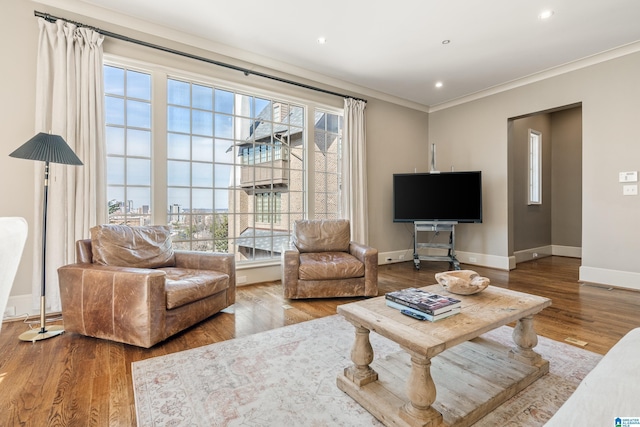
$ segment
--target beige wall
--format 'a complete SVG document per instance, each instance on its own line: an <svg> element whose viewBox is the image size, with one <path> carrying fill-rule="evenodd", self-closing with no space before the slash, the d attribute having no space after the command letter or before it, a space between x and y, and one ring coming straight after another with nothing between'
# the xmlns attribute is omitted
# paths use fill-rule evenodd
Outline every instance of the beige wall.
<svg viewBox="0 0 640 427"><path fill-rule="evenodd" d="M473 257L478 264L509 269L508 194L508 119L579 102L583 104L582 207L582 279L619 286L640 287L640 227L636 226L640 211L640 197L622 197L622 185L617 181L618 172L640 170L640 150L634 126L640 116L640 53L633 53L626 56L448 108L435 109L430 115L403 102L389 102L388 97L352 91L353 95L367 97L368 181L370 242L382 252L403 251L412 246L411 231L405 224L393 224L391 216L391 175L395 172L428 171L428 144L436 143L438 170L481 170L483 174L484 223L480 224L462 224L457 227L457 247L459 258L464 262ZM33 15L33 9L52 13L134 36L140 33L30 1L20 0L4 0L0 46L3 56L1 87L0 125L5 135L0 145L0 216L16 215L25 217L32 228L35 220L33 196L35 168L27 161L6 156L34 134L34 89L37 42L37 21ZM156 61L160 58L182 67L186 64L196 73L203 71L223 80L230 80L336 106L342 106L341 99L279 84L252 76L245 78L242 74L148 50L136 53L136 59ZM34 235L30 235L11 295L15 298L30 297ZM105 51L125 55L133 49L122 42L106 41ZM177 42L152 36L141 35L147 40L168 46L182 48ZM82 10L91 8L86 2L51 1L53 3L74 4ZM194 47L189 50L216 59L226 58ZM106 12L100 14L86 13L110 19L114 15ZM292 76L293 80L306 81L300 77ZM254 277L258 281L262 276L258 272Z"/></svg>
<svg viewBox="0 0 640 427"><path fill-rule="evenodd" d="M428 140L428 118L426 113L401 107L387 102L370 100L367 106L367 127L366 132L367 142L369 226L369 243L378 248L379 252L389 252L413 248L413 225L409 226L404 223L393 223L392 191L392 177L393 173L427 172L429 163Z"/></svg>
<svg viewBox="0 0 640 427"><path fill-rule="evenodd" d="M508 245L507 122L509 118L582 102L582 265L579 276L582 280L640 289L640 265L637 261L640 251L640 229L637 225L637 219L640 215L640 196L622 196L622 185L618 181L618 172L640 170L640 151L635 124L640 116L640 53L631 53L604 62L462 104L441 109L430 114L429 123L429 140L449 147L438 151L441 159L483 171L484 185L484 223L480 225L468 225L469 233L458 238L459 250L488 255L496 267L508 267L510 263Z"/></svg>
<svg viewBox="0 0 640 427"><path fill-rule="evenodd" d="M3 182L0 186L0 196L4 202L0 205L0 216L16 215L25 217L32 228L34 219L34 203L33 199L34 177L33 165L29 161L9 158L8 154L34 135L35 74L38 26L32 11L37 10L47 12L184 51L262 71L318 86L324 86L302 78L278 73L220 55L101 22L96 19L22 0L4 0L11 4L2 6L7 24L3 26L0 44L7 66L3 67L1 84L3 97L0 124L6 135L1 143L0 172ZM383 251L411 247L411 234L397 231L403 226L392 223L391 194L391 176L393 172L425 171L427 167L427 139L428 113L420 111L353 91L348 93L368 99L367 111L368 165L370 243ZM106 56L115 55L156 63L237 84L276 92L296 98L307 99L329 106L343 108L342 98L311 91L253 76L246 77L242 73L156 51L113 39L105 39L104 48ZM34 236L30 235L19 271L11 293L12 298L25 298L31 300L31 278ZM279 268L268 268L249 271L245 270L239 274L247 277L247 282L276 279L279 275ZM164 120L164 112L156 111L152 120ZM327 86L323 87L340 92L344 91Z"/></svg>
<svg viewBox="0 0 640 427"><path fill-rule="evenodd" d="M34 162L7 156L34 135L35 103L35 74L38 27L37 22L33 17L33 4L27 1L11 0L3 2L2 9L4 23L0 29L0 52L2 52L2 66L0 70L0 128L3 134L0 144L0 216L20 216L25 218L29 225L29 235L11 295L26 295L27 305L31 302L31 294L33 246L34 208L33 196L34 192ZM39 214L36 220L40 221ZM38 185L43 185L39 180Z"/></svg>

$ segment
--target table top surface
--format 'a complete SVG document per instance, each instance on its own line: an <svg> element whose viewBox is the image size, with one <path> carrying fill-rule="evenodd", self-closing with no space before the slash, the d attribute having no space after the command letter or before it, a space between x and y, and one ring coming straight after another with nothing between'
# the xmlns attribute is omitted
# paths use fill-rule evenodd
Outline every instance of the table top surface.
<svg viewBox="0 0 640 427"><path fill-rule="evenodd" d="M439 285L431 285L419 289L462 300L462 305L460 313L434 322L418 320L402 314L399 310L387 306L383 296L338 306L337 312L353 324L368 329L388 338L405 348L428 357L432 357L451 347L474 338L498 327L535 314L552 304L550 299L494 286L490 286L481 292L471 295L456 295L446 291Z"/></svg>

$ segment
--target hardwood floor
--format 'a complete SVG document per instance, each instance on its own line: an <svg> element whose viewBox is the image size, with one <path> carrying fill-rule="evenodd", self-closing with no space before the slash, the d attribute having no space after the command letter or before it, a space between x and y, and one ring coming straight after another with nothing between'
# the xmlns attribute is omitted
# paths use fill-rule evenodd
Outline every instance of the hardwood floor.
<svg viewBox="0 0 640 427"><path fill-rule="evenodd" d="M338 305L358 300L359 298L307 300L284 300L279 281L237 288L237 301L231 313L221 313L148 350L127 345L89 338L69 333L33 344L19 341L17 336L28 327L21 322L6 322L0 333L0 426L135 426L134 395L131 378L131 362L180 351L334 314ZM535 317L535 326L538 334L560 341L571 338L587 342L585 349L603 354L625 333L640 325L640 292L583 285L577 282L580 260L560 257L549 257L518 265L517 269L510 272L477 267L468 267L491 279L491 284L551 298L554 304ZM412 262L379 266L379 295L392 290L435 283L434 273L448 269L447 262L422 262L421 270L414 270Z"/></svg>

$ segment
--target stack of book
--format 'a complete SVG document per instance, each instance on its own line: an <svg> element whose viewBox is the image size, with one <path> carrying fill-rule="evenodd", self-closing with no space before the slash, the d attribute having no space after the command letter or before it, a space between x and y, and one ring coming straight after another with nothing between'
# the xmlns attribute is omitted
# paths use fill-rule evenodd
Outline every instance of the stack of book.
<svg viewBox="0 0 640 427"><path fill-rule="evenodd" d="M386 302L387 306L400 310L405 314L423 320L436 321L451 316L460 312L461 308L461 301L457 299L428 292L415 288L409 288L398 291L390 292L385 294Z"/></svg>

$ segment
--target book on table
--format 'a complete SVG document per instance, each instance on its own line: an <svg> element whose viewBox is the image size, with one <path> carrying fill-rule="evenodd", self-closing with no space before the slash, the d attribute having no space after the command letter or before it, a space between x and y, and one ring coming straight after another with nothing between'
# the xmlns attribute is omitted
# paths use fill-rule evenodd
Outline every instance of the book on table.
<svg viewBox="0 0 640 427"><path fill-rule="evenodd" d="M461 307L459 306L452 308L448 311L446 311L436 315L429 314L404 305L400 304L386 298L386 305L392 308L402 311L407 311L422 317L426 320L431 321L435 321L443 319L459 313L461 312Z"/></svg>
<svg viewBox="0 0 640 427"><path fill-rule="evenodd" d="M429 292L415 288L409 288L391 292L385 294L385 299L412 308L429 315L436 315L461 307L461 301L457 299Z"/></svg>

